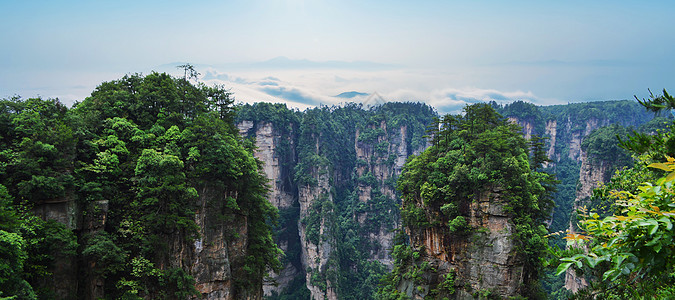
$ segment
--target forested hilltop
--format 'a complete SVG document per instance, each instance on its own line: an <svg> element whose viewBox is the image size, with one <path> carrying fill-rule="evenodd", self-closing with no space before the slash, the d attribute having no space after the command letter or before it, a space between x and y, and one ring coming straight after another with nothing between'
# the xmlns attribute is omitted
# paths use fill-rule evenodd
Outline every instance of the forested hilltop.
<svg viewBox="0 0 675 300"><path fill-rule="evenodd" d="M0 296L21 299L183 299L195 296L210 299L260 298L263 275L279 267L279 251L272 239L269 220L276 218L277 211L267 200L266 178L261 171L261 163L253 157L251 144L241 139L233 123L234 113L230 93L223 88L192 84L184 78L174 78L166 74L153 73L146 76L130 75L119 80L103 83L83 101L69 110L55 99L11 99L0 102L1 167L0 172L0 252Z"/></svg>
<svg viewBox="0 0 675 300"><path fill-rule="evenodd" d="M663 161L662 169L671 171L669 133L671 120L656 117L634 101L610 101L542 107L519 101L505 105L490 103L467 106L461 115L439 116L432 107L421 103L386 103L372 108L352 103L297 111L280 104L264 103L233 105L234 97L222 86L213 87L153 72L147 76L133 75L99 85L91 95L69 109L54 99L7 99L0 101L0 298L33 299L359 299L546 297L563 298L576 291L582 294L629 295L630 291L592 280L601 277L622 280L623 269L610 268L597 257L590 259L572 248L555 253L563 260L557 271L544 271L547 243L564 249L571 241L548 233L571 230L574 244L594 235L600 240L606 236L577 223L577 210L585 206L603 211L598 218L622 212L605 199L612 187L633 192L641 182L655 182L659 176L645 165ZM634 265L617 264L632 274L646 274L667 283L663 273L646 272ZM632 135L631 128L646 134L631 138L620 148L615 137ZM615 171L630 166L614 180L608 181ZM599 182L608 182L604 190L592 193ZM668 225L659 219L654 234ZM584 267L583 273L572 272L571 265ZM642 290L652 287L640 280Z"/></svg>

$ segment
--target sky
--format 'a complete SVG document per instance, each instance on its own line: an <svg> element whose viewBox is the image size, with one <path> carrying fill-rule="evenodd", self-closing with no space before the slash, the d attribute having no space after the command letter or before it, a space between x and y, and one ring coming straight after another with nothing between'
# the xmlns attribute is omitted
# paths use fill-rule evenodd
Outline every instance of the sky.
<svg viewBox="0 0 675 300"><path fill-rule="evenodd" d="M376 95L386 101L422 101L436 107L439 112L455 112L468 103L494 100L500 102L522 100L541 105L588 101L642 98L665 89L675 91L675 1L576 1L502 1L484 0L462 1L353 1L301 0L195 1L151 0L86 1L0 0L0 99L14 96L56 98L69 105L84 99L102 82L114 80L133 73L166 72L179 76L183 73L174 66L188 62L201 74L199 82L229 86L239 102L282 102L301 109L318 105L331 105L352 101L370 101ZM335 97L348 91L353 98Z"/></svg>

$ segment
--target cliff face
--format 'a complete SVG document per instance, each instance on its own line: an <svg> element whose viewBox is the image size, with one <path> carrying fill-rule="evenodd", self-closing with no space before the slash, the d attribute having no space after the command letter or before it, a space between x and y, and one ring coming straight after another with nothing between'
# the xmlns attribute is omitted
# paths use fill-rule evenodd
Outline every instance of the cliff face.
<svg viewBox="0 0 675 300"><path fill-rule="evenodd" d="M516 124L517 124L523 128L523 132L524 138L529 140L535 132L534 131L534 124L533 120L529 119L521 119L513 116L509 116L511 117L508 117L509 122Z"/></svg>
<svg viewBox="0 0 675 300"><path fill-rule="evenodd" d="M43 285L52 289L56 297L62 299L73 298L78 292L78 269L79 265L76 257L57 257L54 258L56 262L49 271L54 275L49 280L49 282L42 282ZM53 220L62 224L65 224L67 229L73 230L77 230L81 229L80 210L75 200L67 198L52 201L48 201L34 207L32 211L36 215L45 220ZM101 205L101 209L107 209L107 200L106 203ZM101 280L98 278L89 282ZM90 290L95 288L90 285ZM97 228L101 224L96 224ZM102 221L104 224L105 217Z"/></svg>
<svg viewBox="0 0 675 300"><path fill-rule="evenodd" d="M275 240L285 254L282 270L265 281L262 290L235 290L238 278L242 278L247 254L249 223L245 214L222 215L227 197L238 198L219 187L206 185L199 187L195 218L200 237L191 244L179 235L165 237L172 256L162 260L162 267L174 267L186 270L194 277L197 289L205 299L257 299L291 292L290 288L300 280L313 299L368 298L380 275L392 268L393 260L390 251L394 244L394 229L401 226L397 204L401 202L395 187L407 158L413 154L419 154L429 145L422 137L434 114L431 110L418 114L408 112L405 105L395 109L351 112L325 110L316 122L302 130L301 125L308 116L304 112L300 121L280 122L272 115L254 120L240 120L238 126L242 135L255 137L256 157L263 162L263 171L270 180L268 200L280 211L281 217ZM469 226L479 229L468 237L459 238L435 227L409 232L413 244L423 245L431 268L436 271L423 273L426 285L404 280L399 288L412 297L425 297L431 287L442 282L445 275L455 272L458 279L454 285L458 298L467 298L477 291L492 291L506 297L515 295L524 274L513 245L514 227L504 210L505 201L498 187L478 195L465 209ZM581 147L585 137L603 125L620 122L609 117L595 116L578 121L574 114L559 116L542 112L542 118L508 116L511 121L522 126L524 136L542 135L548 138L545 149L552 162L546 165L554 171L573 167L580 168L570 185L575 189L567 211L588 196L597 183L606 181L613 167L600 159L591 160ZM45 203L33 209L36 214L62 223L83 235L104 230L108 216L108 202L100 199L83 208L73 201ZM92 261L63 258L55 267L53 287L57 296L78 294L85 298L104 297L105 278L93 273ZM584 283L570 276L568 288L573 290ZM648 120L633 116L634 125ZM342 119L332 119L331 115L340 115ZM371 289L361 295L355 291ZM87 275L78 276L74 269Z"/></svg>
<svg viewBox="0 0 675 300"><path fill-rule="evenodd" d="M523 280L523 266L517 255L513 238L514 232L514 226L505 210L506 203L502 198L502 189L496 188L476 197L474 201L469 204L469 225L476 229L468 236L459 236L451 234L444 228L432 227L421 230L408 230L412 244L421 247L425 253L421 264L428 263L432 272L427 271L422 274L423 280L405 280L400 283L399 290L404 291L408 297L415 299L423 299L428 295L432 288L441 284L450 273L454 274L454 299L475 299L476 291L483 291L505 298L518 296Z"/></svg>
<svg viewBox="0 0 675 300"><path fill-rule="evenodd" d="M298 122L290 125L276 121L240 119L238 126L242 134L255 138L257 149L255 154L264 164L272 189L269 199L281 212L297 208L297 214L288 214L290 219L282 220L288 225L277 234L276 241L288 256L284 269L265 284L265 296L290 295L295 291L287 289L301 277L312 299L336 299L340 297L370 298L377 285L364 282L340 282L340 277L358 281L371 280L375 282L381 273L392 268L393 260L389 252L393 245L394 234L393 229L399 226L397 203L401 203L394 184L408 156L422 151L426 145L419 141L432 116L429 109L423 117L427 123L413 123L393 120L406 116L402 113L346 109L328 114L320 109L303 114ZM351 114L351 120L335 120L334 115ZM283 184L290 178L296 178L288 184Z"/></svg>
<svg viewBox="0 0 675 300"><path fill-rule="evenodd" d="M398 201L396 192L391 182L399 175L408 156L408 146L405 142L407 138L407 127L403 126L396 129L392 136L379 136L375 142L371 143L360 141L361 133L357 130L355 138L355 150L357 161L361 162L356 168L356 177L361 178L370 174L375 177L375 182L359 181L357 190L359 202L369 206L373 206L373 189L378 189L381 194L393 202ZM393 224L377 224L376 228L363 236L368 242L379 246L369 250L369 259L379 261L391 269L393 261L389 252L393 243L394 233L391 229L399 227L398 220ZM385 212L375 211L360 213L355 216L361 226L366 227L368 222L377 217L371 214L393 214L397 212L390 210ZM387 131L387 123L383 121L377 126L372 125L369 129L380 129L385 132ZM374 145L384 145L389 145L384 149L375 149ZM393 164L390 159L390 157L394 158Z"/></svg>
<svg viewBox="0 0 675 300"><path fill-rule="evenodd" d="M247 254L248 236L247 220L245 216L230 216L230 221L223 221L222 215L218 213L222 210L224 190L214 187L202 187L195 218L201 236L192 245L185 243L182 235L172 235L167 237L171 255L161 267L165 268L172 267L186 269L194 277L197 291L201 294L200 299L262 299L262 291L234 291L234 282L242 273ZM91 270L98 263L84 258L80 265L75 257L64 258L56 257L56 263L52 271L53 281L44 285L51 287L58 299L72 298L79 293L82 299L95 299L105 297L104 287L106 279ZM34 213L46 220L54 220L67 225L69 229L78 231L84 234L92 234L104 230L109 208L107 199L91 203L88 207L79 207L75 201L63 201L56 203L45 203L34 208ZM82 271L87 276L81 276Z"/></svg>
<svg viewBox="0 0 675 300"><path fill-rule="evenodd" d="M182 263L189 269L196 282L196 288L201 295L200 299L262 299L262 290L254 289L250 291L235 290L235 281L244 276L245 272L243 268L246 262L248 242L248 224L247 217L243 215L231 215L224 218L219 212L223 210L223 196L227 196L221 188L206 186L200 191L199 208L196 213L196 222L200 231L200 238L195 241L193 245L186 245L182 247L176 247L174 259L172 263L174 267L181 267Z"/></svg>
<svg viewBox="0 0 675 300"><path fill-rule="evenodd" d="M570 137L568 157L573 160L581 162L582 156L581 144L584 138L590 134L593 131L603 126L609 126L610 120L606 119L600 120L596 118L591 118L584 122L582 126L578 123L573 121L570 117L565 124L566 132Z"/></svg>
<svg viewBox="0 0 675 300"><path fill-rule="evenodd" d="M275 129L271 122L255 122L248 120L244 120L237 125L242 136L254 137L256 149L254 156L263 162L263 169L269 181L270 189L268 200L281 211L296 209L298 204L298 194L297 187L293 184L292 169L296 162L295 145L296 137L294 132L295 124L288 124L291 129L288 133ZM283 261L284 265L282 270L277 274L272 272L263 285L264 296L269 296L274 293L278 294L288 287L293 279L305 273L290 258ZM298 242L299 236L297 231L281 237L277 237L276 241L283 253L289 253L289 247ZM285 142L285 151L279 149L282 142ZM297 219L290 222L298 223ZM288 231L289 227L283 229Z"/></svg>
<svg viewBox="0 0 675 300"><path fill-rule="evenodd" d="M574 201L574 210L578 209L582 206L586 204L588 198L592 197L593 190L602 184L608 182L611 178L613 171L618 167L617 162L607 161L598 157L591 157L585 152L581 150L581 165L579 173L579 182ZM573 293L575 293L588 285L587 280L583 277L577 276L573 270L568 270L565 274L565 288ZM575 232L575 220L570 220L569 229L570 232Z"/></svg>
<svg viewBox="0 0 675 300"><path fill-rule="evenodd" d="M624 163L596 155L591 155L583 149L582 145L586 139L597 131L606 129L608 125L616 124L627 127L637 127L649 121L653 116L645 112L643 108L636 104L626 101L618 101L594 104L574 104L566 106L540 108L540 128L544 128L543 132L530 132L527 128L537 128L537 124L532 123L533 118L521 119L514 116L510 117L511 121L524 127L524 134L537 134L548 138L546 146L546 154L552 161L544 166L557 173L558 179L562 181L558 188L558 192L555 200L557 205L549 228L552 232L569 230L574 233L576 220L569 219L572 213L585 204L595 188L609 180L613 172ZM567 270L564 281L564 287L571 292L575 292L588 285L585 278L576 276L573 271ZM617 144L613 132L604 142L608 144Z"/></svg>

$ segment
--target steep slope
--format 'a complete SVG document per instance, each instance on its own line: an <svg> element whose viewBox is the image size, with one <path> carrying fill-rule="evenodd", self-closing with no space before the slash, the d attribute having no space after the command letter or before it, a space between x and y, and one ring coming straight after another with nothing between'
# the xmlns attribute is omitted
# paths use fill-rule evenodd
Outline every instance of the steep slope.
<svg viewBox="0 0 675 300"><path fill-rule="evenodd" d="M616 136L627 136L626 127L636 128L652 119L654 115L645 111L638 103L631 101L603 101L605 102L582 103L544 107L536 107L531 104L517 102L497 108L511 120L526 128L536 128L532 133L547 138L547 156L553 160L545 165L561 182L557 187L555 198L556 205L549 228L550 232L574 231L576 219L574 212L580 207L587 204L594 188L608 180L616 169L630 165L630 159L623 150L617 147ZM554 293L562 287L574 293L586 284L584 279L576 276L571 271L566 273L564 279L554 280L549 292ZM560 247L564 247L564 243L559 239L554 241Z"/></svg>
<svg viewBox="0 0 675 300"><path fill-rule="evenodd" d="M241 135L250 137L255 139L255 157L263 161L263 169L267 177L271 188L268 199L280 211L280 219L275 231L275 241L285 254L282 259L283 269L278 273L273 273L266 279L264 287L264 295L268 296L281 293L290 287L299 291L297 281L304 273L300 258L300 239L298 229L298 218L300 209L298 199L298 190L293 179L293 169L297 162L296 146L298 137L297 132L299 124L298 113L289 110L283 105L262 103L240 108L238 115L238 128Z"/></svg>
<svg viewBox="0 0 675 300"><path fill-rule="evenodd" d="M547 155L552 161L546 164L550 172L554 173L561 182L558 186L558 191L555 195L556 208L553 214L550 227L551 231L563 231L569 228L569 218L573 210L581 166L585 158L582 152L582 144L585 138L595 130L604 126L615 124L625 127L631 127L636 128L642 124L646 123L654 117L652 113L646 112L636 101L604 101L548 106L539 106L519 101L503 106L492 104L499 112L513 122L518 124L524 128L523 135L536 135L546 138Z"/></svg>
<svg viewBox="0 0 675 300"><path fill-rule="evenodd" d="M24 200L32 205L32 212L50 222L33 221L35 236L25 239L39 242L25 248L28 254L39 258L24 262L31 270L29 284L62 298L122 297L133 294L147 298L199 295L207 299L271 298L368 299L375 293L381 276L394 268L396 260L408 260L408 278L395 287L409 295L451 294L466 295L491 292L502 295L523 294L516 282L529 282L533 274L520 252L520 245L510 237L522 233L513 218L511 198L505 185L471 184L478 190L457 206L423 208L422 214L442 223L408 230L413 248L395 248L403 242L394 232L402 225L398 205L401 201L395 185L410 154L419 155L433 144L424 137L436 113L425 104L391 103L368 109L352 104L341 107L322 107L301 112L270 104L243 105L237 109L237 129L233 127L229 94L224 90L193 86L183 80L155 73L145 77L135 75L101 85L89 98L70 111L55 101L35 99L29 101L9 100L3 102L0 176L16 211ZM591 144L604 145L611 132L592 139L598 128L607 124L636 125L651 119L627 100L548 107L538 107L519 102L498 109L522 127L524 136L542 135L549 138L545 150L554 161L544 164L563 181L555 198L558 205L549 228L568 229L572 209L588 196L590 189L618 166L616 156ZM279 267L275 261L276 253L266 221L276 213L270 204L278 209L280 218L274 229L274 240L285 254ZM255 144L238 139L237 132L255 138ZM421 208L427 204L424 197L408 203ZM465 220L447 217L455 208ZM270 178L267 199L262 175ZM249 153L254 147L260 166ZM461 233L466 228L479 229L469 234ZM15 234L17 226L3 230ZM263 273L273 273L263 282ZM455 126L451 118L444 125Z"/></svg>
<svg viewBox="0 0 675 300"><path fill-rule="evenodd" d="M375 275L392 266L393 257L388 253L395 235L389 230L398 226L395 203L399 201L394 188L394 182L408 156L414 153L418 154L428 145L421 139L424 129L419 125L401 125L399 119L414 116L412 111L401 110L407 105L393 104L365 112L360 107L326 108L291 113L284 106L259 103L240 107L237 121L243 133L255 138L258 149L256 156L265 162L267 174L271 180L273 191L270 200L287 217L280 226L276 240L288 255L285 259L285 269L266 286L266 295L288 295L305 288L298 283L301 278L312 297L371 297L361 291L373 289L339 285L348 278L354 282L365 281L373 277L372 285L376 285ZM557 219L552 224L563 223L566 229L572 207L582 158L581 145L584 137L603 124L627 122L618 118L626 108L631 112L634 104L627 102L612 102L585 104L548 108L518 102L500 109L506 112L510 121L522 125L525 136L542 135L549 137L545 149L548 155L554 158L552 163L544 163L552 171L557 171L565 181L558 195L562 205L556 212ZM474 211L492 211L485 207L475 207ZM377 265L363 265L360 261L373 261ZM594 108L595 115L589 115L587 107ZM294 177L292 184L279 185ZM285 194L285 200L280 202L278 194ZM575 123L577 118L585 120L582 125ZM474 224L487 224L492 221L479 222L475 219ZM286 164L284 172L277 167ZM429 245L440 245L439 239Z"/></svg>
<svg viewBox="0 0 675 300"><path fill-rule="evenodd" d="M400 201L393 185L407 157L413 153L419 153L426 145L423 135L435 114L428 106L410 103L392 103L367 110L355 105L308 110L303 113L293 113L279 105L259 103L240 107L238 121L240 130L255 138L258 149L256 155L269 165L290 164L294 180L290 191L295 191L293 205L297 205L297 213L289 214L278 232L277 239L281 247L294 247L289 238L297 239L298 251L285 248L287 265L266 288L266 295L273 299L277 296L310 297L316 299L358 298L363 299L371 298L381 275L392 267L392 259L389 253L394 237L392 230L398 226L398 211L396 205ZM277 145L270 156L266 147L286 139L292 141L291 152L297 156L281 159ZM275 190L286 177L280 172L267 172ZM264 129L269 123L276 135L272 138L266 136ZM278 127L293 123L293 134ZM283 203L272 200L274 202L284 216ZM298 287L297 280L301 276L305 287ZM288 122L290 114L298 117L297 121ZM308 295L298 291L308 288ZM290 225L296 221L296 228Z"/></svg>
<svg viewBox="0 0 675 300"><path fill-rule="evenodd" d="M22 240L34 245L28 250L22 298L107 299L261 299L263 277L268 269L279 269L279 251L273 242L268 221L276 217L276 211L266 198L267 190L260 163L240 139L233 124L232 99L227 91L219 87L196 86L185 80L173 78L166 74L153 73L146 76L130 75L118 80L101 84L89 97L69 110L56 101L36 99L2 101L2 153L1 185L19 187L7 189L14 201L9 207L26 219L33 229L21 232ZM34 213L51 222L32 218L23 206L32 207Z"/></svg>
<svg viewBox="0 0 675 300"><path fill-rule="evenodd" d="M520 127L499 116L489 105L477 104L465 108L464 116L444 116L442 126L435 135L431 147L407 163L399 183L403 199L401 214L405 231L410 239L409 244L400 239L393 251L396 262L394 272L387 277L387 285L378 293L382 299L397 299L401 296L417 299L427 298L440 299L444 297L462 299L488 295L505 298L520 296L531 297L536 296L540 269L539 257L545 249L545 229L543 225L552 205L550 194L550 175L534 170L543 162L528 160L529 147L522 135Z"/></svg>

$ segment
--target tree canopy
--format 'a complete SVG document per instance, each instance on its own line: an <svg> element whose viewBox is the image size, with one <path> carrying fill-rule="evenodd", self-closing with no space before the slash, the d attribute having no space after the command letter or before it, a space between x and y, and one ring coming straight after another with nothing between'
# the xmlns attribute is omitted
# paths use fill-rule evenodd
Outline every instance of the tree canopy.
<svg viewBox="0 0 675 300"><path fill-rule="evenodd" d="M180 249L191 248L204 230L195 223L195 215L199 202L214 210L203 213L215 214L224 227L246 222L244 237L232 231L225 239L229 243L245 237L245 255L239 263L232 256L234 269L232 293L241 295L260 286L268 270L278 270L280 251L272 239L271 226L278 212L266 199L268 191L267 180L261 172L261 163L253 157L251 147L239 137L234 121L233 97L223 86L207 86L201 83L193 84L187 80L193 75L190 68L190 77L175 78L163 73L136 74L100 84L87 98L68 109L56 100L13 98L0 102L0 184L1 202L0 218L6 218L0 236L1 251L13 257L0 265L2 296L26 294L28 298L49 299L49 288L41 287L42 278L50 278L55 256L71 255L92 266L84 271L87 276L101 278L104 284L102 296L108 299L161 298L167 299L184 298L196 292L190 266L175 258ZM60 201L75 203L82 214L66 227L53 222L36 221L29 209Z"/></svg>

